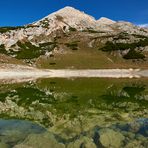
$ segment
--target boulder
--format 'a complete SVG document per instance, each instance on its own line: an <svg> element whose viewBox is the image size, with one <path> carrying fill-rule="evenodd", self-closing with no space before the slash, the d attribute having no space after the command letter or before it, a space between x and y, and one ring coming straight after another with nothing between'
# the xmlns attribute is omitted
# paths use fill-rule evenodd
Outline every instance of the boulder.
<svg viewBox="0 0 148 148"><path fill-rule="evenodd" d="M79 139L75 141L70 143L71 144L68 144L67 148L82 148L80 147L89 148L97 148L94 142L93 143L93 139L85 136L83 137L82 137Z"/></svg>
<svg viewBox="0 0 148 148"><path fill-rule="evenodd" d="M14 148L65 148L65 145L61 143L58 142L52 134L48 133L43 133L45 134L32 134L28 136L25 140L25 141L20 144L15 146Z"/></svg>
<svg viewBox="0 0 148 148"><path fill-rule="evenodd" d="M125 138L120 132L115 131L111 129L105 128L107 129L102 129L99 131L100 139L99 139L101 143L104 147L111 148L111 147L115 148L119 148L121 147L123 142Z"/></svg>

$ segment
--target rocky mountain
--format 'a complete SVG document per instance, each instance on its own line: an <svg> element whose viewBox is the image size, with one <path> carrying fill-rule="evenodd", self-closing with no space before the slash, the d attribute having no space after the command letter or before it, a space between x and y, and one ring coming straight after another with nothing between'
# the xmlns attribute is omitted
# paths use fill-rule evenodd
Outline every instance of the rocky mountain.
<svg viewBox="0 0 148 148"><path fill-rule="evenodd" d="M117 22L110 19L103 17L101 17L98 21L97 19L97 23L100 24L112 25L113 24Z"/></svg>
<svg viewBox="0 0 148 148"><path fill-rule="evenodd" d="M96 21L93 17L88 15L83 12L79 12L81 11L75 9L71 7L66 7L56 12L51 14L44 18L32 24L35 25L44 27L45 23L49 29L54 30L60 29L69 30L69 27L72 27L78 30L83 30L88 28L99 29L97 25Z"/></svg>
<svg viewBox="0 0 148 148"><path fill-rule="evenodd" d="M85 60L91 60L94 53L94 59L100 61L100 57L104 56L104 60L103 67L105 62L109 65L115 63L115 66L118 61L114 61L115 57L123 59L130 59L135 61L139 60L145 61L143 65L147 64L148 36L148 29L140 27L128 22L120 21L114 21L107 18L103 17L98 20L82 12L71 7L66 7L62 9L47 16L40 20L28 25L16 27L0 27L0 52L2 55L6 55L15 59L26 61L33 64L46 65L50 63L46 68L48 68L52 65L56 66L56 60L61 58L61 54L66 57L62 57L63 61L67 58L68 61L63 62L63 68L72 67L78 68L79 63L74 63L70 65L64 66L65 63L71 63L70 59L78 59L80 55L85 55L83 63L86 63ZM92 67L95 68L100 67L100 64ZM68 59L69 55L73 57ZM88 66L80 67L81 69ZM94 66L96 62L94 61ZM110 55L116 56L114 57Z"/></svg>

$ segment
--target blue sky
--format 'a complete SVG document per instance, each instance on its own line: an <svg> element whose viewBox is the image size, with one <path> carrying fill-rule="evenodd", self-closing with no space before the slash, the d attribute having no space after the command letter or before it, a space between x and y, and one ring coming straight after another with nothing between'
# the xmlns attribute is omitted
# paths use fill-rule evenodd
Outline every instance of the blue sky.
<svg viewBox="0 0 148 148"><path fill-rule="evenodd" d="M93 16L97 19L98 19L103 16L115 20L124 20L129 21L136 24L148 24L148 0L0 0L0 26L17 26L22 25L33 22L40 19L45 16L53 12L66 6L71 6Z"/></svg>

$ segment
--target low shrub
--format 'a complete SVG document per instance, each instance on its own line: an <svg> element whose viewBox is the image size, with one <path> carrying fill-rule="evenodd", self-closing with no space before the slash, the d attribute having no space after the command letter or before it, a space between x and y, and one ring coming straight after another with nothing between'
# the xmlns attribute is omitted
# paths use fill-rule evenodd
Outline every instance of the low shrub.
<svg viewBox="0 0 148 148"><path fill-rule="evenodd" d="M125 59L144 59L146 57L140 52L133 50L135 49L130 49L132 50L128 50L130 51L125 55L122 57Z"/></svg>
<svg viewBox="0 0 148 148"><path fill-rule="evenodd" d="M78 50L78 41L73 41L75 42L66 43L65 45L71 49L74 50Z"/></svg>

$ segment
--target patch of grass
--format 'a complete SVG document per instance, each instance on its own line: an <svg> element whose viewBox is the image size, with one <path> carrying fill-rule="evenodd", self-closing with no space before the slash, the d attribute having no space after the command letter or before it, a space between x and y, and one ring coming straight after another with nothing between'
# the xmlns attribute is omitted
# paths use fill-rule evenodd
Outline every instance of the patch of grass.
<svg viewBox="0 0 148 148"><path fill-rule="evenodd" d="M86 47L79 46L79 50L75 51L67 49L64 50L66 50L66 54L56 53L54 53L54 58L47 58L44 56L41 57L37 59L36 63L37 67L42 68L54 68L48 63L57 63L54 66L55 69L92 69L117 68L139 68L139 67L143 68L147 68L147 61L136 61L136 65L132 60L126 60L123 58L119 56L116 56L116 52L115 54L113 53L111 54L107 52L103 52L97 49L91 49Z"/></svg>
<svg viewBox="0 0 148 148"><path fill-rule="evenodd" d="M74 50L78 50L78 42L80 41L74 41L72 42L64 44L71 49Z"/></svg>

